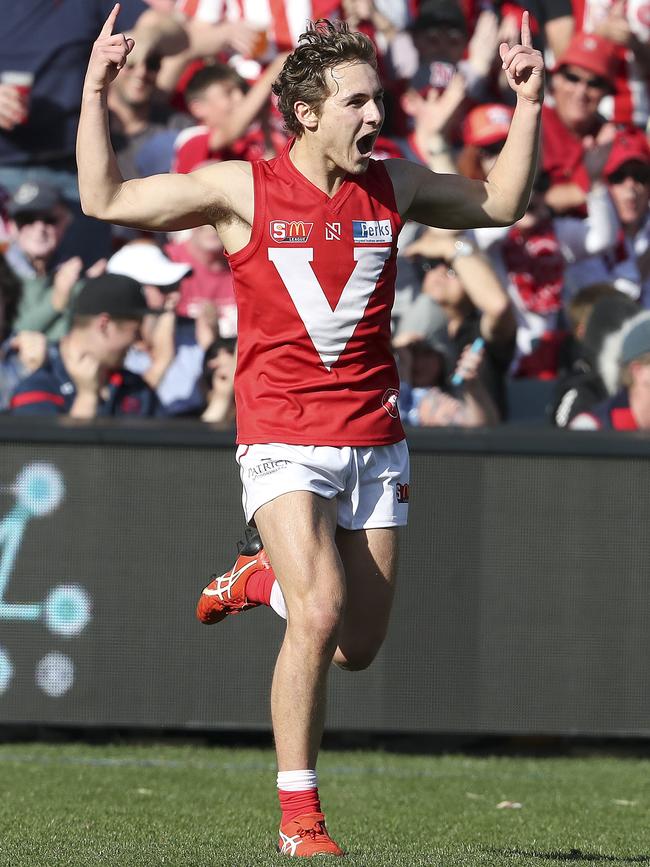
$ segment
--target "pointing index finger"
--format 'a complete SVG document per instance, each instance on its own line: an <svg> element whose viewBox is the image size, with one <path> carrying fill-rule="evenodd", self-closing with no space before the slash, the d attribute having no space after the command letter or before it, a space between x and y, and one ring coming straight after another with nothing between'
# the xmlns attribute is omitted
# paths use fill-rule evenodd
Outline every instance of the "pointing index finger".
<svg viewBox="0 0 650 867"><path fill-rule="evenodd" d="M529 20L529 15L528 11L524 11L522 15L521 30L521 44L524 46L531 47L532 45L531 34Z"/></svg>
<svg viewBox="0 0 650 867"><path fill-rule="evenodd" d="M116 3L111 11L102 28L100 32L100 36L108 36L112 35L115 22L120 10L120 4Z"/></svg>

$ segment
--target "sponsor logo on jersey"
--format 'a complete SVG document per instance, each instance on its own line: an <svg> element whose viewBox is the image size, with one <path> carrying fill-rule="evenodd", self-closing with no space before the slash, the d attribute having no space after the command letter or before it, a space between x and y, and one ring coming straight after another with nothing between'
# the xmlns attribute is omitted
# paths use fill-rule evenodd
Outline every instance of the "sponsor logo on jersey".
<svg viewBox="0 0 650 867"><path fill-rule="evenodd" d="M391 220L352 220L353 232L353 241L356 243L374 243L387 244L392 243L393 238Z"/></svg>
<svg viewBox="0 0 650 867"><path fill-rule="evenodd" d="M274 220L270 222L270 234L273 240L277 242L293 244L304 243L309 239L313 226L313 222Z"/></svg>
<svg viewBox="0 0 650 867"><path fill-rule="evenodd" d="M382 406L391 417L396 418L399 416L398 403L399 391L393 388L389 388L385 392L382 398Z"/></svg>
<svg viewBox="0 0 650 867"><path fill-rule="evenodd" d="M325 240L341 240L341 222L325 222Z"/></svg>
<svg viewBox="0 0 650 867"><path fill-rule="evenodd" d="M258 464L247 469L247 474L250 480L254 480L260 477L275 473L285 468L289 465L289 461L282 459L275 459L267 458L261 460Z"/></svg>
<svg viewBox="0 0 650 867"><path fill-rule="evenodd" d="M403 504L408 504L409 500L409 483L402 484L397 482L396 487L396 498L398 503Z"/></svg>

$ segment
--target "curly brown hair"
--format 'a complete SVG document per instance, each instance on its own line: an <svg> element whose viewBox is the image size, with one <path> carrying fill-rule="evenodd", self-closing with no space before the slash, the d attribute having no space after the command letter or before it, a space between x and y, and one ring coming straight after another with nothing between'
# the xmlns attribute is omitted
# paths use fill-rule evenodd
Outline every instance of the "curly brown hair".
<svg viewBox="0 0 650 867"><path fill-rule="evenodd" d="M286 130L299 138L305 130L295 115L294 106L297 101L304 101L319 115L324 100L331 94L325 72L341 63L350 62L368 63L377 70L377 60L374 45L366 35L358 32L352 32L346 22L341 21L331 22L326 19L320 19L315 22L310 22L308 28L299 38L298 45L286 61L272 88L273 93L278 97L278 108L283 117Z"/></svg>

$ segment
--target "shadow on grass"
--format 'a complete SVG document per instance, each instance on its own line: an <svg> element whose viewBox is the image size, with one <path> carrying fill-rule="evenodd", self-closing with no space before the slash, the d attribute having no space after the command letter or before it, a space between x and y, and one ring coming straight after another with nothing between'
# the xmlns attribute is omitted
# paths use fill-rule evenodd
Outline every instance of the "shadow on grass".
<svg viewBox="0 0 650 867"><path fill-rule="evenodd" d="M588 852L584 852L579 849L573 849L566 851L545 851L510 849L493 849L492 852L498 855L531 858L537 858L543 861L574 862L589 862L605 864L650 864L650 855L643 855L621 856Z"/></svg>

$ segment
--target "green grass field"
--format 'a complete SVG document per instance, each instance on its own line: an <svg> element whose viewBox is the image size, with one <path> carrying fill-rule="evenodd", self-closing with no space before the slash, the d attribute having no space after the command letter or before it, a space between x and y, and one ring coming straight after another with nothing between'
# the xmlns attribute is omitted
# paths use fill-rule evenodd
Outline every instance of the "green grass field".
<svg viewBox="0 0 650 867"><path fill-rule="evenodd" d="M650 761L632 758L482 758L460 755L408 756L375 752L323 752L320 762L321 791L331 833L349 852L343 864L367 867L483 865L650 865ZM199 867L279 864L286 859L273 853L277 812L274 788L274 759L269 750L154 745L122 746L7 744L0 746L0 866L5 867L83 867L87 865ZM496 806L504 801L522 804L519 808Z"/></svg>

